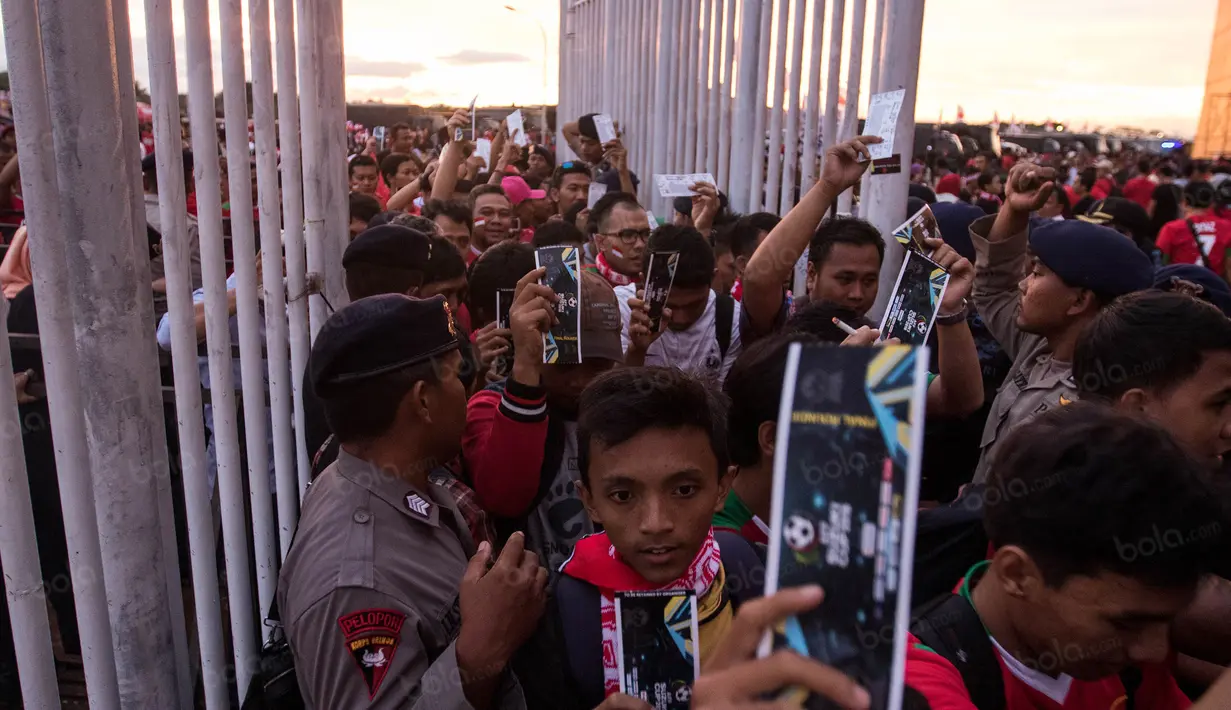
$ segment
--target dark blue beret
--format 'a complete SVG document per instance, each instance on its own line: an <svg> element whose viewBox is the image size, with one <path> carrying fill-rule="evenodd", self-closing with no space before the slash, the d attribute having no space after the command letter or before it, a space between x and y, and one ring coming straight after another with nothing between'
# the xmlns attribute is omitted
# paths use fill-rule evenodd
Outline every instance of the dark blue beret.
<svg viewBox="0 0 1231 710"><path fill-rule="evenodd" d="M1112 297L1150 288L1153 282L1153 266L1148 256L1141 251L1133 240L1110 228L1075 220L1056 221L1034 229L1030 233L1030 247L1036 257L1063 280L1066 284L1091 290L1102 296Z"/></svg>
<svg viewBox="0 0 1231 710"><path fill-rule="evenodd" d="M337 388L418 364L457 349L459 342L451 313L443 296L420 300L397 294L383 294L358 300L334 313L321 328L313 345L309 363L311 379L317 393L324 397Z"/></svg>
<svg viewBox="0 0 1231 710"><path fill-rule="evenodd" d="M971 223L987 215L982 209L968 203L959 202L938 202L930 206L944 241L961 255L974 263L976 256L975 249L969 235Z"/></svg>
<svg viewBox="0 0 1231 710"><path fill-rule="evenodd" d="M431 239L421 232L404 226L392 224L383 224L363 231L349 244L344 252L342 263L344 269L360 263L380 265L410 270L425 271L431 254Z"/></svg>
<svg viewBox="0 0 1231 710"><path fill-rule="evenodd" d="M1153 286L1156 290L1182 292L1206 301L1216 306L1226 314L1231 317L1231 286L1213 271L1203 266L1188 264L1177 264L1159 268L1155 273Z"/></svg>

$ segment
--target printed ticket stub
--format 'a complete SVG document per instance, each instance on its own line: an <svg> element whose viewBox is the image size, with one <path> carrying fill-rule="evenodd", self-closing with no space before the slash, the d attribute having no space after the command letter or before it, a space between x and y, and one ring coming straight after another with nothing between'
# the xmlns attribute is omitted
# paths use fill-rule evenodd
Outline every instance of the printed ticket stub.
<svg viewBox="0 0 1231 710"><path fill-rule="evenodd" d="M536 268L547 268L541 283L551 288L559 298L555 306L557 322L544 337L544 364L577 364L581 363L580 346L580 323L581 307L580 278L581 270L580 249L572 246L552 246L536 249Z"/></svg>
<svg viewBox="0 0 1231 710"><path fill-rule="evenodd" d="M925 345L932 328L950 277L949 273L937 264L914 250L907 250L890 301L880 325L881 339L897 338L903 345Z"/></svg>
<svg viewBox="0 0 1231 710"><path fill-rule="evenodd" d="M644 299L647 305L651 332L657 332L659 328L663 311L669 296L679 257L679 251L666 251L664 252L651 252L647 269L644 295Z"/></svg>
<svg viewBox="0 0 1231 710"><path fill-rule="evenodd" d="M529 143L525 133L524 122L521 110L517 109L510 114L506 119L508 134L516 145L523 147Z"/></svg>
<svg viewBox="0 0 1231 710"><path fill-rule="evenodd" d="M882 143L869 145L868 149L873 160L888 158L894 154L893 150L898 120L905 94L903 89L890 92L876 94L871 97L864 129L864 135L874 135L882 138Z"/></svg>
<svg viewBox="0 0 1231 710"><path fill-rule="evenodd" d="M604 114L597 114L593 118L599 143L604 145L610 141L616 140L617 135L612 118L608 115Z"/></svg>
<svg viewBox="0 0 1231 710"><path fill-rule="evenodd" d="M691 687L699 674L698 627L696 596L693 590L625 592L616 593L617 657L621 692L645 701L656 710L687 710L691 705Z"/></svg>
<svg viewBox="0 0 1231 710"><path fill-rule="evenodd" d="M700 173L698 174L675 174L655 175L655 183L660 195L666 197L686 196L690 197L697 194L691 190L691 186L697 183L706 183L716 185L713 175L708 173Z"/></svg>
<svg viewBox="0 0 1231 710"><path fill-rule="evenodd" d="M607 185L602 183L592 182L589 187L587 202L587 208L592 209L603 196L607 193L608 189Z"/></svg>
<svg viewBox="0 0 1231 710"><path fill-rule="evenodd" d="M761 645L760 656L784 646L843 672L869 691L872 710L899 710L902 700L922 438L928 349L899 345L839 348L796 343L788 354L778 421L771 508L771 533L766 574L766 597L786 588L816 584L825 589L825 602L776 626ZM836 709L832 702L793 687L778 699L791 700L810 710Z"/></svg>

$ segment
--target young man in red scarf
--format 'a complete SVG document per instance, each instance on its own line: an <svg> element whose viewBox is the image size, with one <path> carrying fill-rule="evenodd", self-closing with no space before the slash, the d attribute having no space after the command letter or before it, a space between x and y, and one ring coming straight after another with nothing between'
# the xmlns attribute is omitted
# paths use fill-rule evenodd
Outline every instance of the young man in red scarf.
<svg viewBox="0 0 1231 710"><path fill-rule="evenodd" d="M605 531L582 538L562 568L555 594L554 622L562 630L564 663L582 707L591 708L619 690L616 656L615 592L692 589L696 592L700 658L702 665L731 629L735 605L759 592L764 571L753 547L734 533L713 533L710 518L720 509L729 488L725 398L701 381L675 368L621 368L599 377L582 393L577 437L580 480L576 487L591 519Z"/></svg>

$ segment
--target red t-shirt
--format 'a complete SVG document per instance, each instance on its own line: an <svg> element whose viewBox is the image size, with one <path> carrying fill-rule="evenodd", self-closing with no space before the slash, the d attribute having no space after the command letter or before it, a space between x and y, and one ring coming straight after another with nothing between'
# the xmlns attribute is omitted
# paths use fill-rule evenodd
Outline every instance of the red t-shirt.
<svg viewBox="0 0 1231 710"><path fill-rule="evenodd" d="M1125 691L1119 677L1112 676L1095 681L1071 680L1060 702L1016 675L997 653L1005 689L1005 710L1121 710L1124 706ZM959 672L945 659L921 643L912 635L908 635L905 683L926 697L932 710L976 710ZM1135 707L1157 710L1183 710L1190 707L1191 702L1178 687L1166 663L1141 664L1142 682L1134 694Z"/></svg>
<svg viewBox="0 0 1231 710"><path fill-rule="evenodd" d="M1105 199L1110 196L1114 188L1114 182L1107 178L1103 178L1097 180L1090 193L1096 199Z"/></svg>
<svg viewBox="0 0 1231 710"><path fill-rule="evenodd" d="M1231 246L1231 222L1217 217L1212 214L1201 214L1191 217L1204 253L1207 255L1210 268L1221 276L1225 271L1227 253ZM1197 243L1185 219L1179 219L1167 223L1160 230L1156 245L1164 256L1168 264L1202 264L1201 256L1197 248Z"/></svg>
<svg viewBox="0 0 1231 710"><path fill-rule="evenodd" d="M1143 176L1139 176L1129 180L1126 184L1122 191L1125 198L1129 199L1146 209L1148 209L1156 185L1147 177Z"/></svg>

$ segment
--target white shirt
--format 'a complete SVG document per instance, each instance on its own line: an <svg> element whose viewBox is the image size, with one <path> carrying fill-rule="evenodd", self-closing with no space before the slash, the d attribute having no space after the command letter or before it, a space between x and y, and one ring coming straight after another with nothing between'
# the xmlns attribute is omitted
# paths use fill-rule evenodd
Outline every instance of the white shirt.
<svg viewBox="0 0 1231 710"><path fill-rule="evenodd" d="M1056 677L1052 677L1040 671L1028 667L1009 653L989 634L989 638L1010 672L1020 680L1032 688L1045 695L1059 705L1064 704L1072 684L1073 678L1066 674L1060 674Z"/></svg>
<svg viewBox="0 0 1231 710"><path fill-rule="evenodd" d="M735 302L732 320L730 344L724 359L717 339L715 295L711 289L705 310L699 319L689 328L683 331L665 330L647 351L645 362L647 366L675 367L721 385L735 359L742 350L740 331L741 311L739 302ZM619 303L622 321L622 345L626 353L631 343L629 332L631 309L628 305L628 300L635 297L636 285L630 284L614 288Z"/></svg>

